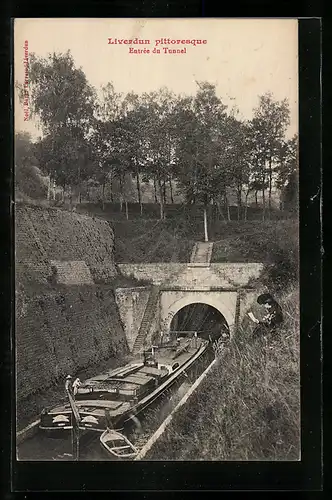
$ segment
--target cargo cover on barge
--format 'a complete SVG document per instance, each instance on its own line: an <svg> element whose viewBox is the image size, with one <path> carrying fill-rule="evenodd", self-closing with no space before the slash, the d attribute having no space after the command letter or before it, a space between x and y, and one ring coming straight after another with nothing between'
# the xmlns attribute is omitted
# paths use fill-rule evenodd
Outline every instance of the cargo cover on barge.
<svg viewBox="0 0 332 500"><path fill-rule="evenodd" d="M214 359L214 352L210 341L197 336L197 332L186 332L186 336L182 337L173 334L170 340L141 353L142 359L130 363L124 366L91 378L82 383L74 393L75 404L79 413L79 426L81 430L102 432L108 429L123 430L125 426L135 421L135 417L141 415L156 402L166 392L189 376L193 382ZM40 429L53 433L58 433L65 430L72 429L73 419L72 410L68 400L50 409L43 409L41 416Z"/></svg>

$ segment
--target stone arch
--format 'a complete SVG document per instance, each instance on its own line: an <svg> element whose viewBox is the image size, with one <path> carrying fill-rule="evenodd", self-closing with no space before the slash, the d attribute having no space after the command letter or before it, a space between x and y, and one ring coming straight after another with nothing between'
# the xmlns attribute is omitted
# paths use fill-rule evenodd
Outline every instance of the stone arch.
<svg viewBox="0 0 332 500"><path fill-rule="evenodd" d="M198 303L206 304L214 308L223 315L231 332L233 329L235 321L236 297L236 292L222 294L215 292L203 292L199 293L187 293L170 304L166 311L163 311L162 330L164 332L169 332L172 320L176 313L184 307L191 304Z"/></svg>
<svg viewBox="0 0 332 500"><path fill-rule="evenodd" d="M221 314L219 310L212 306L201 302L195 302L185 306L177 311L173 317L170 326L170 331L184 332L189 331L197 330L199 336L201 335L205 336L206 332L209 331L212 337L217 336L227 330L230 332L228 324L223 314Z"/></svg>

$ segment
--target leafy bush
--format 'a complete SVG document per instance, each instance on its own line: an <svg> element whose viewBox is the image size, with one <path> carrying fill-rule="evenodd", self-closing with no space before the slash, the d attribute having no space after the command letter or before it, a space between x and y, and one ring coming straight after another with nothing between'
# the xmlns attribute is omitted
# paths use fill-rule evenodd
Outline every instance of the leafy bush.
<svg viewBox="0 0 332 500"><path fill-rule="evenodd" d="M292 220L286 221L276 221L237 223L231 223L225 224L216 229L216 236L220 239L215 242L212 257L212 262L218 262L227 261L231 262L242 261L256 261L265 263L265 269L261 281L267 286L277 291L290 285L298 276L299 249L298 238L298 225L296 221Z"/></svg>
<svg viewBox="0 0 332 500"><path fill-rule="evenodd" d="M16 190L18 197L24 200L28 198L35 199L40 199L45 200L47 196L47 186L43 181L38 171L35 167L28 165L21 165L16 168L15 177Z"/></svg>

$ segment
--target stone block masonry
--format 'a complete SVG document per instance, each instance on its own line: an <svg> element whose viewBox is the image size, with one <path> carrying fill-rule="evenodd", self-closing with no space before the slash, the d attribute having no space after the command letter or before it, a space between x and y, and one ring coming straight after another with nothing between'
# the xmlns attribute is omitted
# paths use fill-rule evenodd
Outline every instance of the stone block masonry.
<svg viewBox="0 0 332 500"><path fill-rule="evenodd" d="M150 292L149 297L143 316L139 331L134 343L133 349L133 353L135 354L142 351L145 346L151 330L153 321L156 316L156 311L159 310L160 302L160 291L158 286L152 286Z"/></svg>
<svg viewBox="0 0 332 500"><path fill-rule="evenodd" d="M159 304L151 326L149 339L155 334L168 333L173 316L182 308L193 303L204 303L218 310L224 317L230 329L231 335L236 330L238 323L245 312L245 308L256 293L249 282L258 278L263 268L263 263L216 263L201 267L192 267L188 264L170 263L154 263L152 264L119 264L119 269L123 275L151 281L160 291ZM126 297L121 301L117 300L121 316L124 320L128 341L131 349L138 334L141 320L148 297L136 289L120 292L121 297ZM133 305L133 294L137 295L137 299L139 306L138 313Z"/></svg>
<svg viewBox="0 0 332 500"><path fill-rule="evenodd" d="M15 258L16 270L16 279L21 282L34 282L45 283L52 273L50 260L65 262L82 261L89 267L94 281L103 282L109 282L117 273L114 258L114 233L108 222L100 219L94 219L88 216L53 208L48 208L18 203L15 207L15 222L16 254Z"/></svg>
<svg viewBox="0 0 332 500"><path fill-rule="evenodd" d="M93 364L109 358L122 356L128 352L128 346L117 309L113 290L106 285L92 285L88 286L66 286L42 290L35 296L18 296L16 311L16 339L17 393L18 400L36 392L47 388L63 379L68 373L72 374Z"/></svg>
<svg viewBox="0 0 332 500"><path fill-rule="evenodd" d="M134 344L140 329L145 311L150 297L152 287L127 287L125 288L117 288L115 291L116 302L126 336L127 341L130 351L133 351ZM158 303L155 309L151 323L146 336L144 340L146 344L149 344L154 336L160 334L160 307Z"/></svg>
<svg viewBox="0 0 332 500"><path fill-rule="evenodd" d="M15 263L16 285L16 317L15 332L17 400L19 404L38 391L46 390L53 385L61 382L68 373L72 374L114 357L120 358L128 352L128 345L116 303L112 283L118 273L114 260L114 233L108 222L67 211L19 203L15 205L15 225L16 247Z"/></svg>
<svg viewBox="0 0 332 500"><path fill-rule="evenodd" d="M263 268L263 264L259 263L214 263L207 267L188 267L188 264L172 263L154 263L152 264L119 264L118 267L123 274L129 276L133 276L138 279L142 279L150 281L154 284L166 288L179 288L191 290L200 289L204 289L209 290L215 288L236 288L247 285L250 280L258 278Z"/></svg>
<svg viewBox="0 0 332 500"><path fill-rule="evenodd" d="M160 285L173 280L175 281L179 274L187 269L187 264L183 263L153 263L151 264L118 264L118 268L122 274L129 277L132 276L139 280L143 280L151 282L156 285Z"/></svg>
<svg viewBox="0 0 332 500"><path fill-rule="evenodd" d="M115 291L116 302L121 319L125 332L128 344L130 350L132 350L135 340L139 330L150 293L150 287L138 287L130 288L117 288Z"/></svg>
<svg viewBox="0 0 332 500"><path fill-rule="evenodd" d="M93 284L93 281L90 270L84 261L57 261L51 260L52 271L54 272L55 278L56 283L70 285L76 285Z"/></svg>
<svg viewBox="0 0 332 500"><path fill-rule="evenodd" d="M233 334L236 320L236 308L238 292L236 290L232 291L199 291L195 290L191 291L184 291L168 290L162 292L160 304L161 310L161 319L160 323L161 331L165 333L169 332L172 320L177 312L184 307L194 303L201 303L209 305L219 311L225 319L230 329L230 333Z"/></svg>

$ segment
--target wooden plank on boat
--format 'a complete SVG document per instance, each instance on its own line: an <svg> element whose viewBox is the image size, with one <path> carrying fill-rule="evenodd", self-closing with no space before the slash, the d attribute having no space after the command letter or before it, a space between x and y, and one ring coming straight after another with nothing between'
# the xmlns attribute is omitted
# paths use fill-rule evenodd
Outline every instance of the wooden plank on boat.
<svg viewBox="0 0 332 500"><path fill-rule="evenodd" d="M155 378L144 375L138 376L131 375L128 377L126 377L125 381L129 383L137 384L142 385L142 384L146 384L149 382L155 380L153 379Z"/></svg>
<svg viewBox="0 0 332 500"><path fill-rule="evenodd" d="M136 371L141 367L144 366L142 362L139 364L129 365L112 370L108 372L108 377L117 377L122 378Z"/></svg>

